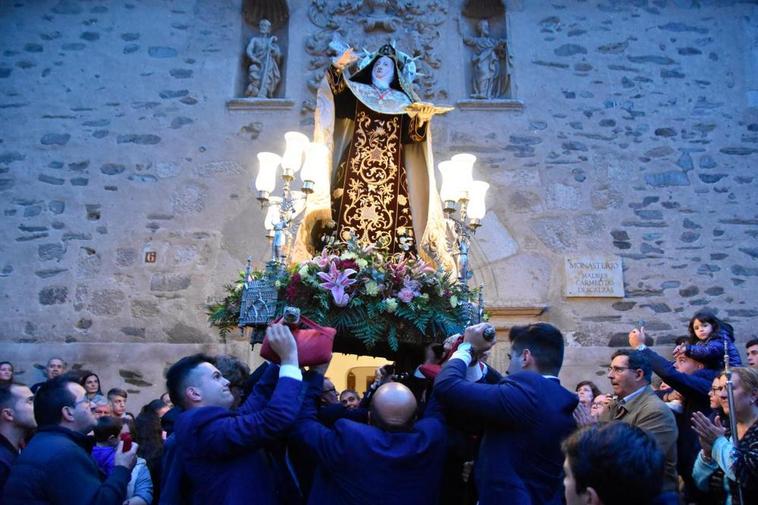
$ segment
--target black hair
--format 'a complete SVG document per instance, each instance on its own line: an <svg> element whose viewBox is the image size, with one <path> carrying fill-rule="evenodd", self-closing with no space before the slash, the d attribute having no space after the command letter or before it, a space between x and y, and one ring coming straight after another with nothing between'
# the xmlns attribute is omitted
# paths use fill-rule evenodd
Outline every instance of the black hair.
<svg viewBox="0 0 758 505"><path fill-rule="evenodd" d="M89 377L93 376L97 379L98 383L98 387L97 394L103 395L101 388L102 384L97 374L89 370L82 370L80 374L79 384L86 389L85 385L86 381Z"/></svg>
<svg viewBox="0 0 758 505"><path fill-rule="evenodd" d="M97 425L93 428L93 432L96 442L103 443L112 437L118 437L123 427L124 422L122 419L112 416L103 416L97 420Z"/></svg>
<svg viewBox="0 0 758 505"><path fill-rule="evenodd" d="M124 389L118 388L112 388L108 391L107 396L107 397L110 401L113 396L120 396L126 399L128 398L128 393Z"/></svg>
<svg viewBox="0 0 758 505"><path fill-rule="evenodd" d="M186 408L184 400L184 389L187 379L196 367L205 362L210 363L214 362L213 358L203 353L200 353L188 356L181 359L171 366L166 373L166 387L169 393L170 398L173 404L181 407Z"/></svg>
<svg viewBox="0 0 758 505"><path fill-rule="evenodd" d="M76 382L65 376L59 376L42 383L35 393L34 402L34 416L39 427L57 425L62 421L62 413L61 411L63 407L75 407L76 397L68 388L68 384L76 384Z"/></svg>
<svg viewBox="0 0 758 505"><path fill-rule="evenodd" d="M534 358L538 369L542 374L558 375L562 365L564 353L564 343L563 336L557 328L547 323L536 323L525 326L516 326L512 327L509 334L512 352L519 353L527 348Z"/></svg>
<svg viewBox="0 0 758 505"><path fill-rule="evenodd" d="M222 374L222 376L230 382L230 387L243 387L250 375L250 369L248 365L232 355L221 355L214 358L214 364Z"/></svg>
<svg viewBox="0 0 758 505"><path fill-rule="evenodd" d="M161 466L161 459L163 452L163 443L161 420L157 411L167 406L161 399L156 399L143 406L135 421L136 434L133 437L139 445L137 455L145 459L151 474L155 479L155 481L159 481Z"/></svg>
<svg viewBox="0 0 758 505"><path fill-rule="evenodd" d="M353 394L359 401L361 398L360 394L355 390L353 389L346 389L341 392L340 391L339 398L341 402L342 396L343 395L347 393Z"/></svg>
<svg viewBox="0 0 758 505"><path fill-rule="evenodd" d="M600 390L599 389L594 383L595 382L585 380L578 383L575 388L575 392L578 392L581 387L585 386L589 386L592 391L593 395L593 397L595 397L601 394Z"/></svg>
<svg viewBox="0 0 758 505"><path fill-rule="evenodd" d="M614 422L603 425L586 427L575 432L563 444L562 448L575 481L575 491L582 494L589 486L594 489L603 503L618 505L649 505L661 492L664 473L664 457L653 438L638 427L622 422Z"/></svg>
<svg viewBox="0 0 758 505"><path fill-rule="evenodd" d="M688 330L690 338L690 344L696 344L699 340L696 335L694 329L694 323L696 319L702 323L709 323L712 327L712 331L709 338L717 337L722 331L722 322L715 314L715 313L709 310L700 310L695 313L688 323Z"/></svg>
<svg viewBox="0 0 758 505"><path fill-rule="evenodd" d="M438 361L442 359L444 355L445 350L443 345L438 343L432 343L427 346L427 348L431 349L436 360Z"/></svg>
<svg viewBox="0 0 758 505"><path fill-rule="evenodd" d="M628 357L628 367L632 370L642 370L645 381L649 383L652 381L652 366L647 356L641 351L626 349L620 349L613 353L611 357L611 361L618 356L624 356Z"/></svg>
<svg viewBox="0 0 758 505"><path fill-rule="evenodd" d="M6 384L0 385L0 409L12 407L15 399L11 390L13 383L8 383Z"/></svg>
<svg viewBox="0 0 758 505"><path fill-rule="evenodd" d="M746 343L745 348L747 349L753 346L754 346L758 345L758 338L753 338Z"/></svg>
<svg viewBox="0 0 758 505"><path fill-rule="evenodd" d="M685 344L689 344L691 342L689 336L680 336L675 339L674 343L676 346Z"/></svg>
<svg viewBox="0 0 758 505"><path fill-rule="evenodd" d="M13 365L10 361L0 361L0 366L1 366L5 364L10 365L12 371L15 371L15 369Z"/></svg>

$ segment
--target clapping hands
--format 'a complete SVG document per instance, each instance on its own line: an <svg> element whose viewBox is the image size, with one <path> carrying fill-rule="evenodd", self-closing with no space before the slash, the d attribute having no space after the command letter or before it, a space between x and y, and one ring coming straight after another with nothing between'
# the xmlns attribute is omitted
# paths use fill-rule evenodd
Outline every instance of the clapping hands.
<svg viewBox="0 0 758 505"><path fill-rule="evenodd" d="M701 446L705 454L710 457L715 440L720 436L724 436L726 431L722 424L719 416L717 416L712 423L702 412L697 411L693 413L691 420L693 429L698 435Z"/></svg>

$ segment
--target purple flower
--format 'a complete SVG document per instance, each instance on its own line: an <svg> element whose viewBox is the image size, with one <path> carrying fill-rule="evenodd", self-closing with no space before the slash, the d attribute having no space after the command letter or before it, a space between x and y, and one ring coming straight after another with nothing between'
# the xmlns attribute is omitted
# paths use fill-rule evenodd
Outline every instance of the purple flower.
<svg viewBox="0 0 758 505"><path fill-rule="evenodd" d="M404 288L399 291L397 296L401 301L405 303L409 303L416 295L413 290L406 288Z"/></svg>
<svg viewBox="0 0 758 505"><path fill-rule="evenodd" d="M403 282L403 289L407 289L413 292L414 295L417 296L420 294L420 284L417 280L412 279L408 276L405 276Z"/></svg>
<svg viewBox="0 0 758 505"><path fill-rule="evenodd" d="M352 269L345 269L343 272L338 270L335 262L331 262L329 273L319 272L317 274L324 282L319 285L322 289L330 290L336 306L343 307L347 305L350 299L349 295L345 292L345 288L355 283L356 279L350 279L349 276L358 273Z"/></svg>

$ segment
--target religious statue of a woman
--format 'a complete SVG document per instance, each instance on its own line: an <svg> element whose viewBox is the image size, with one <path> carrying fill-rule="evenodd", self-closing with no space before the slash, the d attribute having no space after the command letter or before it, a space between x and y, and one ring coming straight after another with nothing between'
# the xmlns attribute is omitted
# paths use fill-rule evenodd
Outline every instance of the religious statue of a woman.
<svg viewBox="0 0 758 505"><path fill-rule="evenodd" d="M334 233L342 241L353 237L365 245L375 244L393 254L419 256L434 265L454 270L456 266L446 249L446 227L434 175L429 123L432 116L442 110L430 104L419 101L411 86L415 70L413 59L389 45L384 45L375 53L368 53L358 64L358 71L352 76L348 67L359 58L348 48L328 70L317 94L314 141L326 144L330 153L325 170L329 171L330 188L310 197L293 252L293 259L298 261L318 253L322 234Z"/></svg>

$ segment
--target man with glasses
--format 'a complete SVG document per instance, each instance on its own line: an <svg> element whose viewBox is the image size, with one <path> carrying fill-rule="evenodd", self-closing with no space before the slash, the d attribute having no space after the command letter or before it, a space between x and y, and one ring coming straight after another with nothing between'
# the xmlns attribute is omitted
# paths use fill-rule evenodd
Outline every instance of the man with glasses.
<svg viewBox="0 0 758 505"><path fill-rule="evenodd" d="M668 407L655 393L650 385L652 376L652 367L650 361L642 351L619 350L613 353L607 376L618 399L610 406L609 411L603 420L620 420L644 430L656 440L665 458L665 471L663 487L663 494L676 496L678 484L677 477L677 449L676 444L678 431L674 415Z"/></svg>
<svg viewBox="0 0 758 505"><path fill-rule="evenodd" d="M27 505L31 503L121 505L126 497L127 487L136 459L137 444L132 444L131 451L123 452L123 442L119 442L114 458L114 470L105 480L90 454L93 441L85 435L92 430L96 423L83 387L66 376L58 376L42 384L34 397L34 416L40 429L15 462L4 490L3 503L7 505Z"/></svg>
<svg viewBox="0 0 758 505"><path fill-rule="evenodd" d="M677 462L679 474L684 482L685 503L703 503L706 498L698 488L692 476L693 468L697 455L701 449L697 434L692 428L691 418L694 412L700 412L707 416L711 413L709 397L712 382L718 372L693 358L683 354L678 355L673 363L645 345L644 327L632 330L629 334L629 343L632 348L643 353L650 362L653 372L674 390L662 396L664 401L669 401L671 396L681 396L681 411L675 414L678 429L677 448Z"/></svg>

